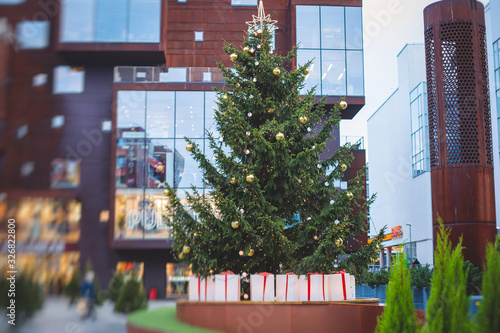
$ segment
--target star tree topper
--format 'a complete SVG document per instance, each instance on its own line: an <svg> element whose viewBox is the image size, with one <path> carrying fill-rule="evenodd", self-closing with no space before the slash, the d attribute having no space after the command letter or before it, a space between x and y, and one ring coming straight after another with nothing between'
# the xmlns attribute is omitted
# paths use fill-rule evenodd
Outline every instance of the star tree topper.
<svg viewBox="0 0 500 333"><path fill-rule="evenodd" d="M276 26L277 20L271 20L270 14L266 16L264 10L263 1L261 0L259 1L258 12L258 16L252 15L253 19L253 21L247 21L246 24L254 31L258 30L260 28L267 27L268 30L271 31L278 29Z"/></svg>

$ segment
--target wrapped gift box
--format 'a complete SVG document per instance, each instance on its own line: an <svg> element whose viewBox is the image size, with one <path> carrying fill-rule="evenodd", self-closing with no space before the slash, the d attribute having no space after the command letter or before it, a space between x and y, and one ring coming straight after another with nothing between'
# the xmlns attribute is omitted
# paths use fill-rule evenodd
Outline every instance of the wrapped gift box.
<svg viewBox="0 0 500 333"><path fill-rule="evenodd" d="M231 271L227 271L220 274L215 275L215 301L240 301L240 276L235 274Z"/></svg>
<svg viewBox="0 0 500 333"><path fill-rule="evenodd" d="M250 297L252 301L267 301L272 302L275 300L274 291L275 290L274 285L274 275L270 273L259 273L257 274L252 274L250 278Z"/></svg>
<svg viewBox="0 0 500 333"><path fill-rule="evenodd" d="M346 271L341 271L328 275L329 291L329 301L351 300L355 299L355 277L349 274L344 272Z"/></svg>
<svg viewBox="0 0 500 333"><path fill-rule="evenodd" d="M292 273L289 273L285 275L276 275L276 301L300 301L299 284L299 276Z"/></svg>
<svg viewBox="0 0 500 333"><path fill-rule="evenodd" d="M306 275L301 275L299 279L300 301L329 301L328 285L329 287L327 276L320 273L309 273Z"/></svg>
<svg viewBox="0 0 500 333"><path fill-rule="evenodd" d="M205 278L196 276L191 276L189 282L189 301L214 301L215 297L215 283L214 276L209 276Z"/></svg>

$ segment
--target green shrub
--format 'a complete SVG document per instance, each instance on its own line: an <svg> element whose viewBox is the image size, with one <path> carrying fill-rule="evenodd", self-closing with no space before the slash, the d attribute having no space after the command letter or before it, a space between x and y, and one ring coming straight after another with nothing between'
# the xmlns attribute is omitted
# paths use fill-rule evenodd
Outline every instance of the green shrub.
<svg viewBox="0 0 500 333"><path fill-rule="evenodd" d="M470 295L479 295L481 294L481 290L482 280L483 273L480 268L475 266L469 261L465 261L464 264L464 270L468 270L467 287L467 294Z"/></svg>
<svg viewBox="0 0 500 333"><path fill-rule="evenodd" d="M424 332L429 333L455 333L470 332L469 304L471 300L467 297L466 290L467 277L468 273L464 268L462 252L462 241L453 249L449 239L450 229L444 227L440 218L438 218L441 226L437 238L437 243L434 255L434 270L431 285L431 290L430 297L427 304L426 321Z"/></svg>
<svg viewBox="0 0 500 333"><path fill-rule="evenodd" d="M122 288L124 284L124 276L120 271L116 271L109 283L107 291L107 295L110 300L114 302L118 301L118 297Z"/></svg>
<svg viewBox="0 0 500 333"><path fill-rule="evenodd" d="M135 270L132 270L131 276L126 279L122 289L115 304L115 311L124 313L128 313L139 309L147 307L147 300L145 291L142 285L142 283L139 279Z"/></svg>
<svg viewBox="0 0 500 333"><path fill-rule="evenodd" d="M432 286L431 285L431 281L433 272L429 265L427 263L425 266L421 266L412 268L411 271L411 285L419 289Z"/></svg>
<svg viewBox="0 0 500 333"><path fill-rule="evenodd" d="M474 327L474 333L481 333L500 332L500 255L498 251L500 244L500 237L497 236L494 247L491 243L487 245L486 264L482 282L483 298L480 304L476 317L477 323Z"/></svg>
<svg viewBox="0 0 500 333"><path fill-rule="evenodd" d="M382 285L387 285L389 281L389 270L381 270L379 271L370 275L367 275L366 284L370 286L370 287L374 287Z"/></svg>
<svg viewBox="0 0 500 333"><path fill-rule="evenodd" d="M80 295L80 287L82 283L78 267L77 267L72 270L74 271L73 272L70 281L64 286L63 290L63 294L67 295L70 299L70 303L72 304Z"/></svg>
<svg viewBox="0 0 500 333"><path fill-rule="evenodd" d="M413 294L411 288L411 277L407 267L406 260L403 254L396 256L396 261L390 272L389 279L389 284L386 290L386 305L383 313L377 320L377 324L376 333L415 333L419 331L419 327L413 303Z"/></svg>

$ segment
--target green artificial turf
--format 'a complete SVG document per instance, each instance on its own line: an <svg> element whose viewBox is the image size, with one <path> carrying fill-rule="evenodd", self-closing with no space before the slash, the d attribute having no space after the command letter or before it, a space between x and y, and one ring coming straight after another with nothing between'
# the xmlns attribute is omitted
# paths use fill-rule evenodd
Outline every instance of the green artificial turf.
<svg viewBox="0 0 500 333"><path fill-rule="evenodd" d="M172 307L168 307L154 310L140 310L132 312L127 319L129 323L135 326L157 330L172 333L202 333L217 332L215 331L209 330L196 327L179 322L176 318L176 306Z"/></svg>

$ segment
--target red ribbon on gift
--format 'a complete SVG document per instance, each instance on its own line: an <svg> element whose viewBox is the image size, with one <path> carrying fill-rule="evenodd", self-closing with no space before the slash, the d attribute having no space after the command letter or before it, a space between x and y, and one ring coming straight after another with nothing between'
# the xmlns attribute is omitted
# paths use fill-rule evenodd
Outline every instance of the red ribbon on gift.
<svg viewBox="0 0 500 333"><path fill-rule="evenodd" d="M200 302L201 300L201 278L202 277L198 276L198 296Z"/></svg>
<svg viewBox="0 0 500 333"><path fill-rule="evenodd" d="M228 270L229 271L227 271L220 273L220 275L224 275L225 277L225 300L227 303L227 279L228 275L236 275L233 272Z"/></svg>
<svg viewBox="0 0 500 333"><path fill-rule="evenodd" d="M345 277L346 271L344 270L336 272L334 272L330 273L333 274L341 274L342 276L342 282L343 290L344 300L347 300L346 289Z"/></svg>
<svg viewBox="0 0 500 333"><path fill-rule="evenodd" d="M291 275L295 275L295 273L291 272L293 273L288 273L284 274L286 275L286 286L285 297L285 301L287 301L288 287L288 276Z"/></svg>
<svg viewBox="0 0 500 333"><path fill-rule="evenodd" d="M265 293L267 278L270 275L272 275L272 273L261 272L256 275L260 275L264 277L263 294L263 302L265 298Z"/></svg>
<svg viewBox="0 0 500 333"><path fill-rule="evenodd" d="M323 273L312 272L314 273L309 273L307 274L308 278L308 301L310 301L310 288L311 290L310 283L310 275L322 275L323 277L322 283L323 293L323 298L325 301L325 294L324 281L324 277Z"/></svg>

